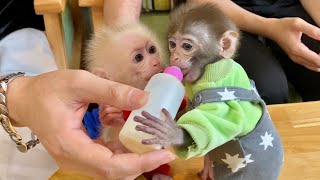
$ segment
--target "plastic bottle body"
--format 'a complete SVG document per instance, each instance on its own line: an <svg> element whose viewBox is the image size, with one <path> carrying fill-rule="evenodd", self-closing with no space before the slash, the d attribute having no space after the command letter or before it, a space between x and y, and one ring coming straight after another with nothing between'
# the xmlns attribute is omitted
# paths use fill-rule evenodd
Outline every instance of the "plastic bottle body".
<svg viewBox="0 0 320 180"><path fill-rule="evenodd" d="M178 79L171 75L163 73L160 73L153 76L150 80L145 88L145 91L150 92L149 96L148 101L145 106L137 110L132 111L121 131L119 135L119 138L123 145L131 151L137 153L142 153L162 148L160 145L145 145L140 142L144 139L150 139L155 136L136 130L135 127L141 123L134 122L133 117L136 116L142 116L141 113L144 110L156 117L162 120L166 119L161 111L164 107L168 111L173 118L175 117L183 99L184 95L184 88L182 84Z"/></svg>

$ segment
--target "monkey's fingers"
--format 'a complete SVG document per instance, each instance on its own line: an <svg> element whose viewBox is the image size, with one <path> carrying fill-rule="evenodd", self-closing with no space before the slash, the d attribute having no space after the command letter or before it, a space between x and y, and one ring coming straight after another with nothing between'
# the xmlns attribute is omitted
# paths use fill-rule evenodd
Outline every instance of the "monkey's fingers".
<svg viewBox="0 0 320 180"><path fill-rule="evenodd" d="M99 110L100 108L99 113L100 114L104 114L115 113L119 113L120 114L121 113L122 115L123 111L117 108L111 107L101 107L100 105Z"/></svg>
<svg viewBox="0 0 320 180"><path fill-rule="evenodd" d="M160 139L166 139L166 135L159 130L155 128L153 128L146 126L138 125L134 128L138 131L141 131L155 136Z"/></svg>
<svg viewBox="0 0 320 180"><path fill-rule="evenodd" d="M114 107L108 106L110 107L105 108L105 111L108 113L122 113L122 110Z"/></svg>
<svg viewBox="0 0 320 180"><path fill-rule="evenodd" d="M168 111L164 108L163 107L162 112L165 116L166 117L166 121L170 121L168 122L175 124L174 120Z"/></svg>
<svg viewBox="0 0 320 180"><path fill-rule="evenodd" d="M156 117L145 111L143 111L141 112L142 116L143 116L147 119L151 120L152 121L161 125L165 124L163 122L163 121Z"/></svg>
<svg viewBox="0 0 320 180"><path fill-rule="evenodd" d="M161 142L160 139L156 138L151 138L153 139L148 139L142 140L142 144L149 145L156 144L160 144L161 146Z"/></svg>
<svg viewBox="0 0 320 180"><path fill-rule="evenodd" d="M151 121L147 119L137 116L135 116L134 119L134 121L138 122L148 127L157 129L158 130L162 133L164 134L168 131L165 126L160 125L160 124L153 121Z"/></svg>

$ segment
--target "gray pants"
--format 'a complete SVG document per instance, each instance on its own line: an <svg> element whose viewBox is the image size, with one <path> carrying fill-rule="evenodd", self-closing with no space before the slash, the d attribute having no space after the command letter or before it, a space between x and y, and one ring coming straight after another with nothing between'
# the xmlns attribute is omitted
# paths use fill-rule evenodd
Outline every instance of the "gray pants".
<svg viewBox="0 0 320 180"><path fill-rule="evenodd" d="M192 102L191 106L194 107L198 106L203 103L211 103L232 100L249 101L260 104L263 109L263 113L254 130L239 138L236 138L212 150L209 154L210 158L213 162L215 180L276 180L280 173L283 162L283 146L281 140L277 131L273 124L264 102L257 92L252 80L252 90L250 91L246 89L235 87L214 88L201 91L196 94ZM221 96L222 92L233 92L233 95Z"/></svg>

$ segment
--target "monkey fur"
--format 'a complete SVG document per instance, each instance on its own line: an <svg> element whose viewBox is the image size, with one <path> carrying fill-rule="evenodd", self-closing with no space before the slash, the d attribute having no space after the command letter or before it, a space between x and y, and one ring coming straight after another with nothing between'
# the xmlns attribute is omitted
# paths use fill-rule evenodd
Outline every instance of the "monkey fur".
<svg viewBox="0 0 320 180"><path fill-rule="evenodd" d="M204 168L200 176L202 180L218 178L219 179L227 179L232 177L236 179L242 179L243 175L232 173L240 170L243 174L243 169L239 168L231 171L217 171L213 172L212 161L206 153L213 152L215 153L224 150L225 144L230 144L232 140L238 138L237 143L245 143L241 139L253 138L250 134L258 133L261 128L265 128L273 132L278 146L275 156L270 155L270 159L274 158L277 164L268 170L262 169L263 174L251 169L256 167L250 166L250 171L244 173L246 177L253 174L257 176L257 179L276 179L281 168L281 164L283 149L279 136L274 127L271 120L262 115L269 113L265 111L263 100L259 99L260 104L249 101L240 101L234 100L231 95L231 100L224 101L222 97L218 102L214 101L198 105L184 114L175 122L166 109L161 110L165 117L165 122L159 119L146 112L142 111L142 116L135 116L134 120L142 124L136 126L136 130L151 134L155 136L154 138L142 140L142 143L147 145L154 144L159 144L165 147L172 146L178 156L185 159L197 156L205 156ZM227 87L236 87L242 91L246 92L252 90L250 80L242 67L230 58L235 56L239 43L240 36L239 31L233 22L217 7L211 3L194 4L188 3L176 8L170 15L168 34L168 47L171 54L170 59L170 64L181 68L184 76L183 80L189 100L191 100L203 90L208 89L212 90ZM261 120L266 127L262 127L258 124ZM232 165L227 166L220 166L217 168L225 167L231 169ZM261 165L265 164L263 159L257 165ZM218 98L221 94L215 95L211 95ZM265 173L274 175L273 177L264 174ZM219 164L222 159L219 155ZM241 163L239 167L245 167ZM252 139L249 143L255 142ZM250 163L254 161L247 161Z"/></svg>
<svg viewBox="0 0 320 180"><path fill-rule="evenodd" d="M135 23L118 26L103 27L97 31L89 42L86 51L84 65L85 69L103 78L129 85L143 90L144 88L151 77L155 74L163 71L164 67L162 62L163 54L162 49L158 40L154 34L143 23ZM108 142L118 138L119 132L124 122L122 110L102 104L99 104L99 116L102 126L100 139L104 142ZM167 173L162 174L163 170L157 170L143 174L147 177L152 177L152 179L167 180L173 179L165 174ZM108 125L114 125L116 122L118 127ZM167 169L166 164L163 169Z"/></svg>

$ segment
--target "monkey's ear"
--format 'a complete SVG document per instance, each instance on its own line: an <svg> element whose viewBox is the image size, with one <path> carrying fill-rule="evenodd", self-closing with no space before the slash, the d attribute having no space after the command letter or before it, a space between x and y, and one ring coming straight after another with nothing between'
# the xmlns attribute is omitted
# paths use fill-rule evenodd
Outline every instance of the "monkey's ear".
<svg viewBox="0 0 320 180"><path fill-rule="evenodd" d="M94 67L91 71L92 73L102 78L110 80L110 79L107 74L106 71L105 72L103 68Z"/></svg>
<svg viewBox="0 0 320 180"><path fill-rule="evenodd" d="M234 54L237 47L238 42L238 38L239 34L238 33L234 31L228 30L222 36L219 43L220 45L220 55L225 58L231 58Z"/></svg>

